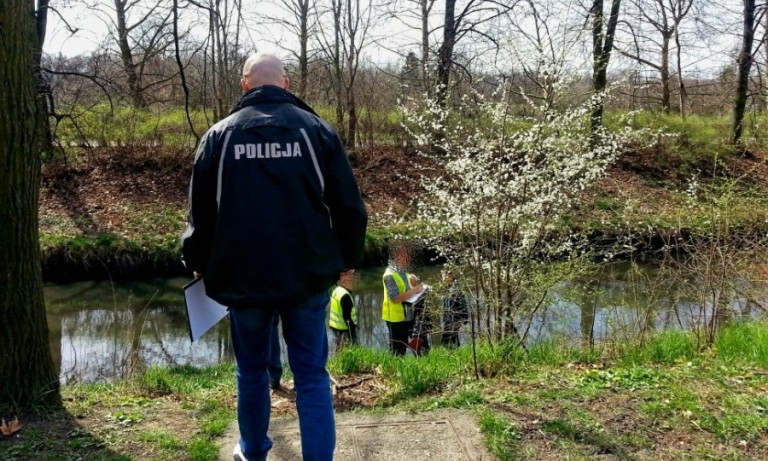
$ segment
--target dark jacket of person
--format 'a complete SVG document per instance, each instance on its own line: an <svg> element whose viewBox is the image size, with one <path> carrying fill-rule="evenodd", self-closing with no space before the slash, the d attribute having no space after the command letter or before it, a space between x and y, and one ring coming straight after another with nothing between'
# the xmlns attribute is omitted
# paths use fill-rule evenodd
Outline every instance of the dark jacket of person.
<svg viewBox="0 0 768 461"><path fill-rule="evenodd" d="M367 215L343 145L335 131L298 98L279 87L269 85L256 88L244 94L229 116L213 126L200 141L190 184L188 226L182 237L183 258L187 268L204 274L207 294L223 305L237 307L257 307L267 304L300 301L331 286L341 271L355 267L362 255Z"/></svg>

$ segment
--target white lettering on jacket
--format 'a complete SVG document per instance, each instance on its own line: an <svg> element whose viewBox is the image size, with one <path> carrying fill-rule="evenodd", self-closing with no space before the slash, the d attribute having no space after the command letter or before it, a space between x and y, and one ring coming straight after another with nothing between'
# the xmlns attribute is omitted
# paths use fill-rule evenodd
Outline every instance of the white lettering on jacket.
<svg viewBox="0 0 768 461"><path fill-rule="evenodd" d="M247 159L269 159L293 157L301 157L302 155L299 142L282 144L278 143L258 143L234 144L234 149L235 159L240 160L243 156Z"/></svg>

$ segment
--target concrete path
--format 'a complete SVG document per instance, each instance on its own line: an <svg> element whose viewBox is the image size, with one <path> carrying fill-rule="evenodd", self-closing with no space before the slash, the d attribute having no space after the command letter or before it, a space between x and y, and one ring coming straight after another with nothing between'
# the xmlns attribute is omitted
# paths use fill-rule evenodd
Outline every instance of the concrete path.
<svg viewBox="0 0 768 461"><path fill-rule="evenodd" d="M336 413L337 433L337 442L334 461L490 461L494 459L484 448L482 438L473 415L469 412L457 410L443 410L416 414L364 414ZM270 432L274 445L269 456L269 461L301 461L301 448L297 419L293 417L272 418ZM219 461L232 461L232 448L240 436L235 422L223 439L219 455Z"/></svg>

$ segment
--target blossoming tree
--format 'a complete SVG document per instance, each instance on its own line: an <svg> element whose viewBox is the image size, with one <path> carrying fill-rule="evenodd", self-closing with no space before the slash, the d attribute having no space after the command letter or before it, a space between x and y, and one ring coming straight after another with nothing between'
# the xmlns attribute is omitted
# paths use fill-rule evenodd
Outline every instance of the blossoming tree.
<svg viewBox="0 0 768 461"><path fill-rule="evenodd" d="M511 337L523 343L535 318L545 308L554 286L585 267L579 262L589 249L584 239L571 230L565 221L566 215L589 185L604 175L624 144L635 137L630 128L611 132L601 127L594 135L590 134L590 113L595 101L590 101L569 110L561 111L529 101L534 117L514 117L504 94L491 97L474 94L466 96L457 110L446 109L433 100L425 99L423 103L404 104L407 128L422 146L429 146L423 155L431 155L444 164L444 174L437 179L423 179L425 194L419 198L418 215L426 230L428 243L461 272L474 304L473 326L495 340Z"/></svg>

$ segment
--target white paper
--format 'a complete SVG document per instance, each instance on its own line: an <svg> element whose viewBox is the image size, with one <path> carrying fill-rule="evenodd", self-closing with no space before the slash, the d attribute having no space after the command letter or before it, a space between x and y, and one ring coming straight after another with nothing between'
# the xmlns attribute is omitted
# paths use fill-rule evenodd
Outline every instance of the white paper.
<svg viewBox="0 0 768 461"><path fill-rule="evenodd" d="M422 290L414 294L408 298L403 301L403 302L414 303L424 295L425 295L428 290L431 289L431 286L424 284L422 284Z"/></svg>
<svg viewBox="0 0 768 461"><path fill-rule="evenodd" d="M228 309L206 295L204 283L202 279L197 279L184 287L185 302L190 332L190 337L192 342L196 342L199 338L228 314Z"/></svg>

